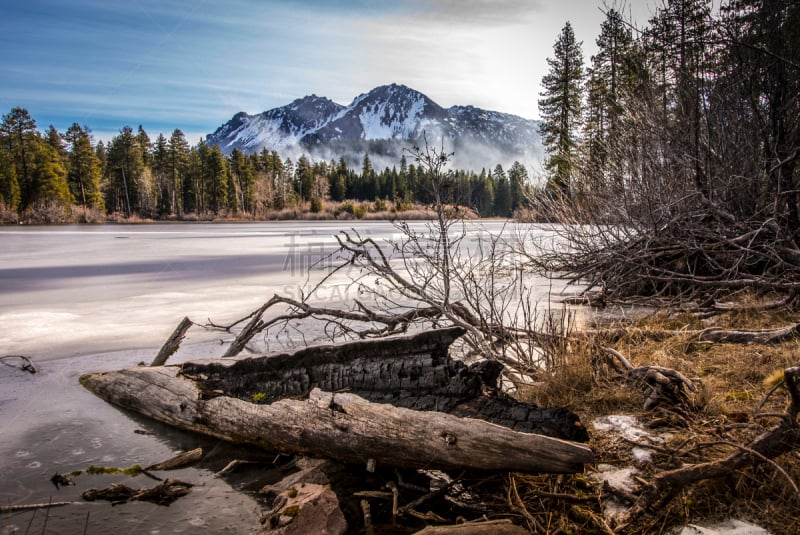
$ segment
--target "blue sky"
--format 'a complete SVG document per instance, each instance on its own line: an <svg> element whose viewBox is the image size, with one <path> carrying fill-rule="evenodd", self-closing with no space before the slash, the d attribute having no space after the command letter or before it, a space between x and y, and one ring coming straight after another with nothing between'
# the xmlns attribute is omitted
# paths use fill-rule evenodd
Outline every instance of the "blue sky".
<svg viewBox="0 0 800 535"><path fill-rule="evenodd" d="M538 86L559 30L570 20L589 60L602 19L602 0L165 0L0 0L0 114L16 106L27 108L42 130L52 124L61 132L74 122L91 127L96 138L107 140L126 125L142 125L152 137L180 127L193 144L239 112L258 113L313 93L346 105L359 94L392 81L420 90L442 106L471 105L537 119ZM631 15L643 23L651 12L650 2L632 1Z"/></svg>

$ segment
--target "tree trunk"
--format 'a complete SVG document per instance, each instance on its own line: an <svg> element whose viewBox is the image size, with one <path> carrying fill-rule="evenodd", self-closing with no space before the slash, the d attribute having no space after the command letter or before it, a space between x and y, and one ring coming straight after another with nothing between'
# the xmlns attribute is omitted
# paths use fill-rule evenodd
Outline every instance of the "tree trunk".
<svg viewBox="0 0 800 535"><path fill-rule="evenodd" d="M106 400L169 424L234 442L242 442L290 452L328 457L351 463L364 463L371 459L379 463L401 467L567 473L581 471L584 464L593 462L593 454L587 446L540 435L516 432L492 423L430 411L419 411L370 402L352 393L332 393L314 389L307 399L282 399L267 405L260 405L224 395L204 400L200 389L193 381L181 376L178 367L142 367L111 372L85 375L80 379L83 385Z"/></svg>

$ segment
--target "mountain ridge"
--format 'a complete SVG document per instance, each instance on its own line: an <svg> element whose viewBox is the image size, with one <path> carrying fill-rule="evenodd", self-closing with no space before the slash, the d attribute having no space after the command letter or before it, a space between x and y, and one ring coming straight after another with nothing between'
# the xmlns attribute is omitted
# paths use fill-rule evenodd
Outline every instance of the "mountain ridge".
<svg viewBox="0 0 800 535"><path fill-rule="evenodd" d="M306 154L319 159L343 156L351 162L359 162L365 152L374 157L395 161L406 148L426 141L437 146L444 144L446 150L456 152L452 163L461 168L481 168L499 163L505 166L516 160L529 166L540 162L542 153L537 121L510 114L478 108L470 105L458 105L444 108L424 94L404 85L394 83L380 86L356 96L347 107L315 94L296 99L286 105L252 115L242 112L235 114L232 119L207 136L206 143L218 145L226 155L236 149L246 153L259 152L264 149L290 155Z"/></svg>

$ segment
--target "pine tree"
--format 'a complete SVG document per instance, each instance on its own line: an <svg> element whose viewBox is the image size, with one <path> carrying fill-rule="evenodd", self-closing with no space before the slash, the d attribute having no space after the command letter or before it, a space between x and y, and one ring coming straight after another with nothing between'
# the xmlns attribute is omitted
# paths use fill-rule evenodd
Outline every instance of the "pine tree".
<svg viewBox="0 0 800 535"><path fill-rule="evenodd" d="M550 69L542 80L543 91L538 103L542 120L540 130L547 155L545 166L550 176L548 186L552 192L568 197L570 193L572 177L577 165L577 153L578 133L581 122L581 107L583 75L583 60L581 42L577 42L571 24L567 21L554 46L554 56L546 58Z"/></svg>
<svg viewBox="0 0 800 535"><path fill-rule="evenodd" d="M36 137L36 123L27 110L23 108L16 107L3 117L3 121L0 125L0 133L12 162L19 192L18 209L21 211L33 202L33 189L31 171L31 157Z"/></svg>
<svg viewBox="0 0 800 535"><path fill-rule="evenodd" d="M55 150L62 162L62 164L66 166L67 160L67 151L63 137L52 124L50 125L44 137L46 143Z"/></svg>
<svg viewBox="0 0 800 535"><path fill-rule="evenodd" d="M376 174L370 159L368 153L365 153L362 163L362 170L360 182L362 186L360 195L359 196L361 199L374 201L376 196Z"/></svg>
<svg viewBox="0 0 800 535"><path fill-rule="evenodd" d="M13 108L9 114L4 115L0 130L0 134L13 170L6 173L4 189L13 205L18 197L18 211L46 209L53 206L63 211L69 210L72 200L66 180L66 171L60 150L63 151L63 143L55 128L51 127L46 137L37 132L35 121L24 108Z"/></svg>
<svg viewBox="0 0 800 535"><path fill-rule="evenodd" d="M31 205L35 208L53 206L64 209L69 210L72 200L67 181L67 172L61 155L58 150L37 135L35 149L32 154L32 200Z"/></svg>
<svg viewBox="0 0 800 535"><path fill-rule="evenodd" d="M126 126L121 129L119 134L110 141L107 151L106 173L108 178L106 192L106 206L108 210L124 213L129 216L139 212L140 190L140 183L144 167L141 150L130 126Z"/></svg>
<svg viewBox="0 0 800 535"><path fill-rule="evenodd" d="M511 209L512 213L526 203L528 174L526 169L520 162L514 161L508 172L508 176L511 202Z"/></svg>
<svg viewBox="0 0 800 535"><path fill-rule="evenodd" d="M314 179L312 167L310 162L306 155L301 155L297 161L295 172L296 172L296 187L295 189L301 200L306 201L310 199L312 194Z"/></svg>
<svg viewBox="0 0 800 535"><path fill-rule="evenodd" d="M152 159L152 173L155 181L157 198L156 203L156 210L159 217L163 217L169 215L171 211L170 206L169 156L168 142L164 135L160 133L153 144Z"/></svg>
<svg viewBox="0 0 800 535"><path fill-rule="evenodd" d="M501 165L497 164L493 173L495 187L494 210L494 214L501 217L511 217L512 213L512 204L511 193L508 179Z"/></svg>
<svg viewBox="0 0 800 535"><path fill-rule="evenodd" d="M621 94L623 87L630 84L631 70L631 52L633 45L633 35L618 11L610 9L601 27L601 32L596 41L598 52L591 60L591 66L588 72L586 113L584 125L585 173L588 183L583 185L595 190L604 184L608 165L609 144L612 139L616 139L621 115L623 111Z"/></svg>
<svg viewBox="0 0 800 535"><path fill-rule="evenodd" d="M797 102L800 91L800 3L793 0L730 0L723 8L723 25L731 42L724 64L728 67L720 78L729 92L745 102L727 101L720 111L712 109L719 122L719 129L731 136L738 133L739 143L724 161L730 163L729 176L749 177L746 183L741 183L736 208L746 218L761 213L771 213L782 229L782 234L800 244L800 179L798 161L800 150L800 107ZM733 107L737 121L730 121L724 111Z"/></svg>
<svg viewBox="0 0 800 535"><path fill-rule="evenodd" d="M333 169L330 182L330 191L331 199L335 201L341 201L345 200L347 193L347 186L348 168L344 157L341 156L335 168Z"/></svg>
<svg viewBox="0 0 800 535"><path fill-rule="evenodd" d="M663 121L671 130L672 146L679 144L681 157L673 162L673 173L681 173L690 167L694 187L705 196L710 196L703 143L704 131L705 105L710 86L706 75L712 65L712 29L710 23L710 0L667 0L651 22L651 29L647 34L650 41L650 50L655 53L654 61L661 82Z"/></svg>
<svg viewBox="0 0 800 535"><path fill-rule="evenodd" d="M255 176L256 172L253 164L253 160L244 155L240 150L234 149L230 156L229 162L230 174L233 188L229 191L234 210L239 209L248 213L252 213L255 187Z"/></svg>
<svg viewBox="0 0 800 535"><path fill-rule="evenodd" d="M193 161L193 168L192 173L195 186L195 206L198 213L210 212L216 215L228 207L229 177L227 162L217 145L211 146L207 145L203 139L197 146L196 155Z"/></svg>
<svg viewBox="0 0 800 535"><path fill-rule="evenodd" d="M73 198L85 208L93 208L104 211L104 204L100 184L102 174L101 163L92 145L88 129L81 127L77 123L73 123L65 134L64 138L69 147L68 160L68 174L67 179Z"/></svg>
<svg viewBox="0 0 800 535"><path fill-rule="evenodd" d="M167 174L169 187L170 205L170 212L181 216L186 210L186 201L195 197L192 188L192 183L188 178L190 158L190 147L181 129L174 129L168 141L168 167Z"/></svg>
<svg viewBox="0 0 800 535"><path fill-rule="evenodd" d="M139 124L136 137L137 144L140 151L143 164L146 168L152 167L153 161L152 148L152 144L148 134L147 134L142 125Z"/></svg>
<svg viewBox="0 0 800 535"><path fill-rule="evenodd" d="M8 150L2 136L0 136L0 211L6 209L16 214L18 213L20 201L20 193L19 184L17 180L16 171L11 153Z"/></svg>

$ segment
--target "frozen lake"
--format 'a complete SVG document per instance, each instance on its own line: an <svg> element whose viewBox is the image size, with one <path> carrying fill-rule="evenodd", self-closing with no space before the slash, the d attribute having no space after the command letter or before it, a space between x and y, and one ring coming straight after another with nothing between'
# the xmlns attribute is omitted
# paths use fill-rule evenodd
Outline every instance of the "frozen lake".
<svg viewBox="0 0 800 535"><path fill-rule="evenodd" d="M399 237L398 229L386 222L273 222L238 224L165 224L41 227L0 227L0 355L21 354L32 358L41 372L34 375L0 364L0 505L80 500L80 492L119 481L138 488L155 484L141 475L131 480L123 476L78 476L75 486L57 490L49 481L53 474L85 469L91 464L121 467L152 464L197 445L218 453L218 463L235 454L213 440L175 431L118 410L85 391L77 381L82 373L136 366L140 361L149 362L182 317L225 324L250 313L276 292L296 297L306 278L306 268L337 246L332 236L341 229L353 228L379 241ZM50 510L46 526L58 533L98 533L241 533L252 529L259 507L250 495L238 491L248 481L225 481L213 476L213 455L208 464L169 475L197 484L193 492L167 508L139 502L112 507L100 501ZM178 355L171 360L221 355L220 333L192 329ZM0 529L40 532L45 512L2 515ZM347 294L341 287L332 286L321 292L318 298L338 303ZM550 281L541 280L541 296L552 289ZM492 231L501 231L502 222L485 224Z"/></svg>
<svg viewBox="0 0 800 535"><path fill-rule="evenodd" d="M232 320L260 304L274 293L297 295L307 267L337 245L332 237L341 227L341 223L274 222L255 224L170 224L55 227L0 227L0 345L4 353L22 353L44 361L102 351L159 347L184 315L201 322L209 318L219 322ZM377 239L391 238L397 230L386 222L350 225Z"/></svg>

